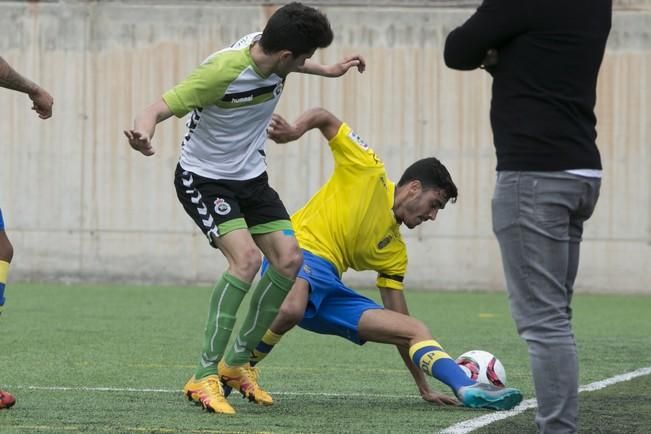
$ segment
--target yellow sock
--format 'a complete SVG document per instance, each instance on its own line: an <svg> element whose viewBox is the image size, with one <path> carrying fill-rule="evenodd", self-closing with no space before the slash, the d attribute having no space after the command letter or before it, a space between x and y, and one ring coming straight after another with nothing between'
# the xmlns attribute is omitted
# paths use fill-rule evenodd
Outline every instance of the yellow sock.
<svg viewBox="0 0 651 434"><path fill-rule="evenodd" d="M253 351L250 358L250 362L252 366L253 366L263 360L271 351L275 345L279 342L283 335L277 334L272 331L269 328L263 336L261 340Z"/></svg>

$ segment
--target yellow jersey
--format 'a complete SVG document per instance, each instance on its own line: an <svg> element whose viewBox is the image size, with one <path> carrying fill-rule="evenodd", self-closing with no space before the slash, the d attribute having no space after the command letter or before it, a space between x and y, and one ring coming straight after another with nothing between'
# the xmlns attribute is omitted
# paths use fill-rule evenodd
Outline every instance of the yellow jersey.
<svg viewBox="0 0 651 434"><path fill-rule="evenodd" d="M348 269L360 270L373 270L378 272L377 286L401 290L407 265L407 252L393 210L395 185L387 178L385 166L372 149L343 122L336 135L329 143L335 162L334 171L329 179L291 219L300 247L331 262L337 269L340 275Z"/></svg>

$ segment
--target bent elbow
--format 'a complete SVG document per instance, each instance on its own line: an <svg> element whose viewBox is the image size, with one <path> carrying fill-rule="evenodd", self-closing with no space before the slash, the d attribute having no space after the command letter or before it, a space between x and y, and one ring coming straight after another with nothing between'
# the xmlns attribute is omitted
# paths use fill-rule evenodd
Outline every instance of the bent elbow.
<svg viewBox="0 0 651 434"><path fill-rule="evenodd" d="M452 31L446 39L443 56L446 66L452 69L461 70L473 70L480 66L481 62L481 59L477 60L472 50L458 40L459 38L455 35L455 31Z"/></svg>
<svg viewBox="0 0 651 434"><path fill-rule="evenodd" d="M446 44L444 52L444 61L447 67L457 70L464 70L464 71L476 69L480 65L472 60L464 56L459 54L459 50L453 50Z"/></svg>

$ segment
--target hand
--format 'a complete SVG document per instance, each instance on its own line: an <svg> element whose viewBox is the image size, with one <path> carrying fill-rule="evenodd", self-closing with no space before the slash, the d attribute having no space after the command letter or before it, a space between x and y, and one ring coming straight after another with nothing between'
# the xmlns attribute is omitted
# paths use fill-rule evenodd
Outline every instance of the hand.
<svg viewBox="0 0 651 434"><path fill-rule="evenodd" d="M295 140L300 136L295 127L290 124L281 116L275 113L274 113L267 129L267 133L269 138L277 143L286 143Z"/></svg>
<svg viewBox="0 0 651 434"><path fill-rule="evenodd" d="M447 395L436 392L430 390L421 391L421 396L423 400L439 405L445 406L450 405L454 406L459 405L459 401L455 398L447 396Z"/></svg>
<svg viewBox="0 0 651 434"><path fill-rule="evenodd" d="M481 66L481 68L485 69L489 69L494 66L497 65L498 61L498 53L496 49L489 49L486 54L486 55L483 60Z"/></svg>
<svg viewBox="0 0 651 434"><path fill-rule="evenodd" d="M147 134L143 132L132 129L124 130L124 133L127 138L130 145L133 149L140 152L146 156L150 156L155 154L155 150L153 148L151 144L151 137Z"/></svg>
<svg viewBox="0 0 651 434"><path fill-rule="evenodd" d="M36 111L40 119L46 119L50 118L52 114L53 98L48 92L38 86L34 92L27 94L33 103L32 110Z"/></svg>
<svg viewBox="0 0 651 434"><path fill-rule="evenodd" d="M360 55L347 56L343 61L336 64L332 65L326 67L326 73L328 77L339 77L345 74L349 69L356 66L358 70L361 74L365 71L366 65L365 59Z"/></svg>

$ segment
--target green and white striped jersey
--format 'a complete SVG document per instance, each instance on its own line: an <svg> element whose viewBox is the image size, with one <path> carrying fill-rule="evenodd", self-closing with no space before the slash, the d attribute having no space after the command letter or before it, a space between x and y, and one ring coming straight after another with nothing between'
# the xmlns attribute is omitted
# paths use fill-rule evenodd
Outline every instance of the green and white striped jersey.
<svg viewBox="0 0 651 434"><path fill-rule="evenodd" d="M183 139L180 160L180 164L183 169L211 179L246 180L257 177L266 170L265 156L266 130L282 91L284 79L274 73L266 77L259 72L251 57L249 46L261 36L260 32L247 35L230 47L219 51L210 56L184 80L163 95L164 100L174 115L178 117L189 115L186 123L187 131Z"/></svg>

